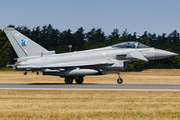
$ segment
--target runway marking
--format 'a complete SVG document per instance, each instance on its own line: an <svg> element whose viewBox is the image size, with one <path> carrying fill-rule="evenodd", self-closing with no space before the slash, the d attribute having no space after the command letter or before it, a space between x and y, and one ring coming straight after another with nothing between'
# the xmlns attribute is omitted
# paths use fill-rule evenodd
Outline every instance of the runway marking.
<svg viewBox="0 0 180 120"><path fill-rule="evenodd" d="M79 89L65 88L0 88L0 90L4 90L2 89L9 90L78 90L93 91L180 91L179 89Z"/></svg>

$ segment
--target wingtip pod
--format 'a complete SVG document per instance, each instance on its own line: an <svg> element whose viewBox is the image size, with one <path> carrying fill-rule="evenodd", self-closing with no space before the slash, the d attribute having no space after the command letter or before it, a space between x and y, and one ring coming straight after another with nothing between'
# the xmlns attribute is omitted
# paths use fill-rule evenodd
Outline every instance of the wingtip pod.
<svg viewBox="0 0 180 120"><path fill-rule="evenodd" d="M15 29L11 27L7 27L2 30L4 31L15 31Z"/></svg>

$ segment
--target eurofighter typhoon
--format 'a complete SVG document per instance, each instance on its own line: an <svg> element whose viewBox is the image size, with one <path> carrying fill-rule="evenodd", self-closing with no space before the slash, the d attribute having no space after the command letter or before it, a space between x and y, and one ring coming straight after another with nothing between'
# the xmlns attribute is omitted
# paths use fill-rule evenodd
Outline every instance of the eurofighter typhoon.
<svg viewBox="0 0 180 120"><path fill-rule="evenodd" d="M72 84L74 78L77 84L82 84L85 76L90 75L102 75L110 73L118 73L118 78L117 83L120 84L124 81L121 79L119 69L126 69L129 62L136 60L141 60L146 61L166 58L171 57L177 55L177 54L163 50L153 48L138 42L124 42L120 43L110 46L101 48L82 51L76 52L72 52L59 54L55 54L55 51L49 51L44 48L33 41L16 30L10 27L4 28L4 30L18 57L17 62L13 66L15 70L19 70L24 71L24 75L26 75L28 71L37 72L38 75L40 71L44 75L48 75L64 77L65 84Z"/></svg>

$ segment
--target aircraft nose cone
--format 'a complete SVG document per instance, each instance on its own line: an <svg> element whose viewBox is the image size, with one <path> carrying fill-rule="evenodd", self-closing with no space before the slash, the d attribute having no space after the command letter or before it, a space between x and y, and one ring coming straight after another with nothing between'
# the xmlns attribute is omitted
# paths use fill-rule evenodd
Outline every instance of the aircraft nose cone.
<svg viewBox="0 0 180 120"><path fill-rule="evenodd" d="M157 49L155 49L155 59L161 59L171 57L177 55L178 55L178 54L171 52L163 50Z"/></svg>

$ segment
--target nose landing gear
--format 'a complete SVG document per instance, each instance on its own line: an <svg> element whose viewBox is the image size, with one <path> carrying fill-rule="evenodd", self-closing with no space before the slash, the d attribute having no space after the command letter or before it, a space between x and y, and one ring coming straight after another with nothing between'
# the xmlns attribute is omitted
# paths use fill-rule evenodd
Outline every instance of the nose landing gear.
<svg viewBox="0 0 180 120"><path fill-rule="evenodd" d="M118 84L122 84L123 82L123 80L120 76L120 74L119 70L116 70L117 73L119 77L117 81Z"/></svg>

